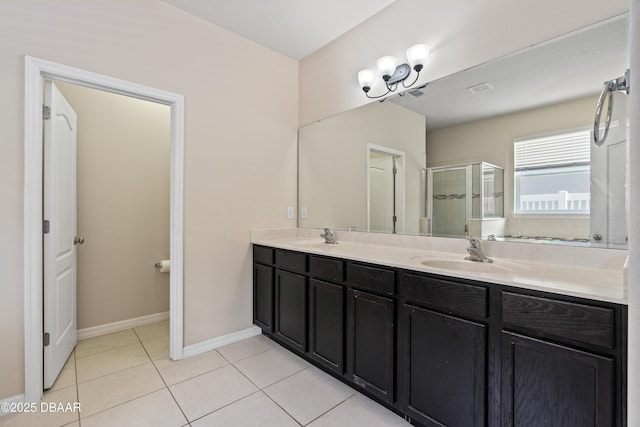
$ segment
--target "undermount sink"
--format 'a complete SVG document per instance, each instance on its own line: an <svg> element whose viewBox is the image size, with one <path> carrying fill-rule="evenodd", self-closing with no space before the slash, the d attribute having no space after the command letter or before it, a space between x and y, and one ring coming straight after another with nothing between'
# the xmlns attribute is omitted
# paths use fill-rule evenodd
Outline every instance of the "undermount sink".
<svg viewBox="0 0 640 427"><path fill-rule="evenodd" d="M512 266L504 266L497 263L488 263L465 260L441 259L428 259L421 262L420 263L425 266L440 269L456 271L461 271L473 273L509 273L513 271Z"/></svg>
<svg viewBox="0 0 640 427"><path fill-rule="evenodd" d="M315 240L309 241L311 240L303 240L295 242L292 244L294 245L301 248L310 249L328 249L332 247L336 247L338 245L336 244L328 244L321 241Z"/></svg>

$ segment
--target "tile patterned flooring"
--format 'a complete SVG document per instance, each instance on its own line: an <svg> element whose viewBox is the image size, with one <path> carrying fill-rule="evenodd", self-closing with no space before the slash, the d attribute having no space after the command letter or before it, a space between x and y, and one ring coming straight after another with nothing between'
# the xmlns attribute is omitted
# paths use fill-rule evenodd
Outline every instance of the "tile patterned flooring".
<svg viewBox="0 0 640 427"><path fill-rule="evenodd" d="M346 426L350 427L409 426L403 419L263 336L257 336L179 361L168 360L169 336L168 321L79 341L52 389L45 393L43 401L55 403L80 402L81 412L14 414L0 417L0 427L25 426L67 426L71 427L122 426L183 427L233 426L286 427L290 426L333 427Z"/></svg>

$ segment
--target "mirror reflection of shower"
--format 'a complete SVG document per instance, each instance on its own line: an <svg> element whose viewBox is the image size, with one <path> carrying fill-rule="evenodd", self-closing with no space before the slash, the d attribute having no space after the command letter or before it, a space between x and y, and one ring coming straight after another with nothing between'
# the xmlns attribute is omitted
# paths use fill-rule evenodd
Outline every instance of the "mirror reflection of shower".
<svg viewBox="0 0 640 427"><path fill-rule="evenodd" d="M468 237L485 238L490 234L500 234L500 227L504 226L503 218L504 214L504 173L502 168L484 162L473 164L426 169L427 190L426 195L426 210L430 228L425 234L441 237L453 237L464 238ZM502 220L496 223L496 219Z"/></svg>
<svg viewBox="0 0 640 427"><path fill-rule="evenodd" d="M432 188L433 194L432 198L431 213L432 235L442 237L465 237L467 233L467 216L470 209L466 203L471 199L466 196L471 191L467 186L468 182L467 177L467 167L453 167L442 169L436 169L432 171Z"/></svg>
<svg viewBox="0 0 640 427"><path fill-rule="evenodd" d="M368 231L374 232L397 233L402 233L404 229L405 166L405 153L384 147L368 144L367 150L368 172L368 198Z"/></svg>

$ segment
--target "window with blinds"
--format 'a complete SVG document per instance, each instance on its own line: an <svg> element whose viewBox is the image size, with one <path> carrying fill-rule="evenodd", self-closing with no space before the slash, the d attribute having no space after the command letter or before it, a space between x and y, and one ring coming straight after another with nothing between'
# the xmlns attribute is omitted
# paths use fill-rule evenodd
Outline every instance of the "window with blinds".
<svg viewBox="0 0 640 427"><path fill-rule="evenodd" d="M515 194L515 212L521 214L589 214L590 198L590 132L586 130L569 132L543 137L515 139L514 144Z"/></svg>

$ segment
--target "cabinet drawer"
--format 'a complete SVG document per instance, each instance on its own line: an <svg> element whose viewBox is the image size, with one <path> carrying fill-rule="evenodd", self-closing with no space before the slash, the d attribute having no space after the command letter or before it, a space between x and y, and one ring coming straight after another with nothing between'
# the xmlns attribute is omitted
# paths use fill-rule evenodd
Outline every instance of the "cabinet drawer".
<svg viewBox="0 0 640 427"><path fill-rule="evenodd" d="M253 245L253 258L254 262L257 262L265 264L272 265L274 261L274 249L272 248L257 245Z"/></svg>
<svg viewBox="0 0 640 427"><path fill-rule="evenodd" d="M472 285L445 280L433 278L421 275L408 273L401 276L400 281L400 295L405 300L410 300L458 313L484 317L488 316L487 291L485 287Z"/></svg>
<svg viewBox="0 0 640 427"><path fill-rule="evenodd" d="M315 256L310 256L309 263L309 269L311 276L322 279L334 282L344 282L344 262L341 260Z"/></svg>
<svg viewBox="0 0 640 427"><path fill-rule="evenodd" d="M275 262L278 267L288 270L303 273L307 272L307 258L306 254L302 253L283 250L275 250Z"/></svg>
<svg viewBox="0 0 640 427"><path fill-rule="evenodd" d="M615 347L615 318L613 309L592 306L550 299L516 294L508 292L502 292L502 315L503 323L525 328L530 330L565 339L612 349Z"/></svg>
<svg viewBox="0 0 640 427"><path fill-rule="evenodd" d="M395 294L395 275L394 271L360 264L348 263L347 266L347 281L352 284L360 288L374 291L390 295Z"/></svg>

